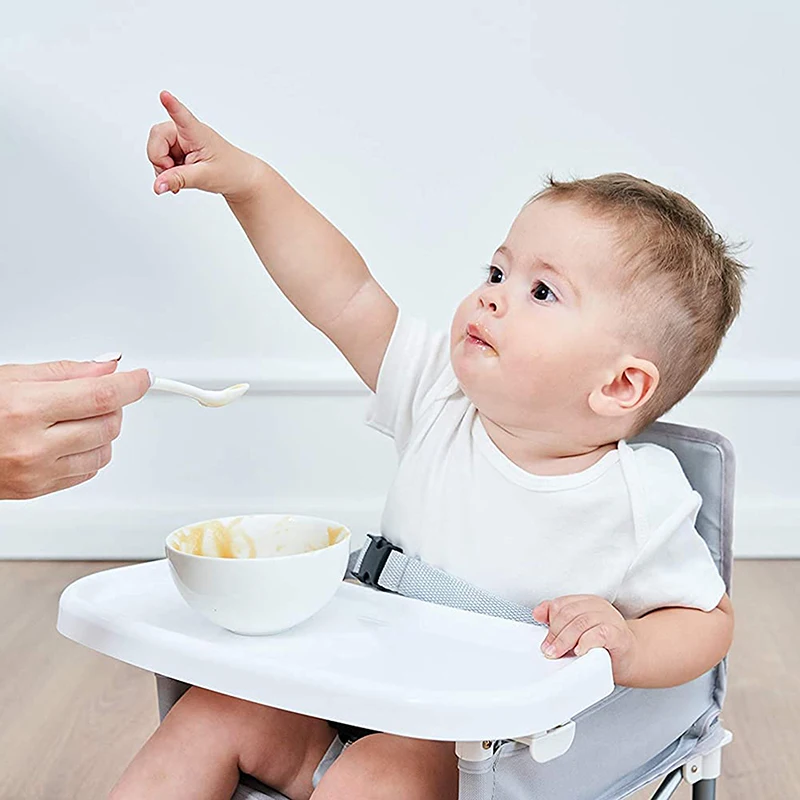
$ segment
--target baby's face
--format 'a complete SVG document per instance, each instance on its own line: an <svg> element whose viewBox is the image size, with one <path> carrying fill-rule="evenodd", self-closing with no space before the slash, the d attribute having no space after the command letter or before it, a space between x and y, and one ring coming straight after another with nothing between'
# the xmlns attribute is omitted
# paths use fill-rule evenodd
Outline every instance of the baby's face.
<svg viewBox="0 0 800 800"><path fill-rule="evenodd" d="M564 427L589 418L588 396L594 387L603 385L622 354L618 256L614 245L618 230L609 222L595 217L574 202L541 197L523 209L514 222L504 242L493 257L486 281L462 301L455 314L451 329L451 361L461 387L477 408L494 422L504 426L568 432Z"/></svg>

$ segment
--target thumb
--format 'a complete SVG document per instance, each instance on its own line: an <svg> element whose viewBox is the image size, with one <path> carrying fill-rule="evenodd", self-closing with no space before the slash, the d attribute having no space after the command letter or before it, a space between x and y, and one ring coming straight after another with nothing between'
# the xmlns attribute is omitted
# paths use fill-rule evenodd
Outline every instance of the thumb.
<svg viewBox="0 0 800 800"><path fill-rule="evenodd" d="M78 378L97 377L112 373L116 368L118 360L81 362L61 360L36 364L24 364L20 365L12 364L0 366L0 380L15 381L60 381Z"/></svg>
<svg viewBox="0 0 800 800"><path fill-rule="evenodd" d="M182 165L165 170L157 176L154 187L156 194L162 194L170 191L176 195L183 188L206 188L202 182L205 166L201 163L188 165Z"/></svg>
<svg viewBox="0 0 800 800"><path fill-rule="evenodd" d="M167 91L162 91L159 96L160 101L174 122L179 132L187 137L199 133L202 123L175 97Z"/></svg>
<svg viewBox="0 0 800 800"><path fill-rule="evenodd" d="M550 601L543 601L536 606L533 610L533 616L536 621L545 624L549 624Z"/></svg>

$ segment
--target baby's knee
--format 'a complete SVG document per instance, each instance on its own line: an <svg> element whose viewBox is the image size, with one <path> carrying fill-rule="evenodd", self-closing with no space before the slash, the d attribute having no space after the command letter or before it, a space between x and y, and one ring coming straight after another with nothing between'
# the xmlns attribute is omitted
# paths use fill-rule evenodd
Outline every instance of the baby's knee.
<svg viewBox="0 0 800 800"><path fill-rule="evenodd" d="M187 737L212 735L220 753L224 752L235 757L241 771L257 778L267 784L292 796L310 796L312 774L329 746L334 734L328 722L194 687L175 706L176 719L174 724L185 728Z"/></svg>
<svg viewBox="0 0 800 800"><path fill-rule="evenodd" d="M236 734L251 712L252 704L239 699L198 687L191 687L173 707L164 722L179 725L189 730L213 730L215 739L219 741L227 733Z"/></svg>
<svg viewBox="0 0 800 800"><path fill-rule="evenodd" d="M399 797L409 800L456 800L458 793L457 761L452 744L414 740L382 734L367 736L348 747L326 773L313 795L313 800L340 800L345 797L355 800L394 800Z"/></svg>
<svg viewBox="0 0 800 800"><path fill-rule="evenodd" d="M229 713L232 707L231 702L234 698L199 687L191 686L175 704L170 712L169 716L215 716L221 714Z"/></svg>
<svg viewBox="0 0 800 800"><path fill-rule="evenodd" d="M325 774L314 791L311 800L341 800L346 797L352 800L389 800L389 798L407 797L405 792L396 793L393 781L386 781L386 773L381 774L381 767L385 768L389 762L378 758L372 759L368 757L352 757L345 760L341 755Z"/></svg>

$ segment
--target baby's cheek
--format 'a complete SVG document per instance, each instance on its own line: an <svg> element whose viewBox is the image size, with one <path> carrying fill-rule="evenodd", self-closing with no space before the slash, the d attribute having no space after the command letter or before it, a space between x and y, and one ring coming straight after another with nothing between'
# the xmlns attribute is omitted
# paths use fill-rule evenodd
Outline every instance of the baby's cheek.
<svg viewBox="0 0 800 800"><path fill-rule="evenodd" d="M575 398L583 391L586 376L581 364L568 357L540 354L539 356L522 361L505 371L507 377L505 389L510 397L516 398L517 403L536 406L540 411L562 412L574 405Z"/></svg>

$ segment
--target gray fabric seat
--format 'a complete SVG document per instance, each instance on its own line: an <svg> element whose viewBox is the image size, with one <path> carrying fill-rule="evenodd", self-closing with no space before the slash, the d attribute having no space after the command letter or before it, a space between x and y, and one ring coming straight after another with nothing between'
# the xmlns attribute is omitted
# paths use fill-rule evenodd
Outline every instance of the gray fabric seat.
<svg viewBox="0 0 800 800"><path fill-rule="evenodd" d="M726 688L726 661L690 683L667 689L635 689L619 687L607 698L576 716L576 738L567 753L545 764L534 763L525 746L514 742L502 743L489 763L485 782L461 800L619 800L698 755L704 755L720 747L725 733L719 719ZM731 586L734 462L732 447L724 437L711 431L666 423L655 423L633 442L652 442L668 448L676 454L691 485L704 499L697 521L697 529L705 541L730 593ZM245 775L235 796L236 800L282 800L283 796ZM157 675L159 706L162 718L188 685ZM695 785L694 798L714 798L714 781L704 781ZM665 798L671 795L666 786L659 796Z"/></svg>

